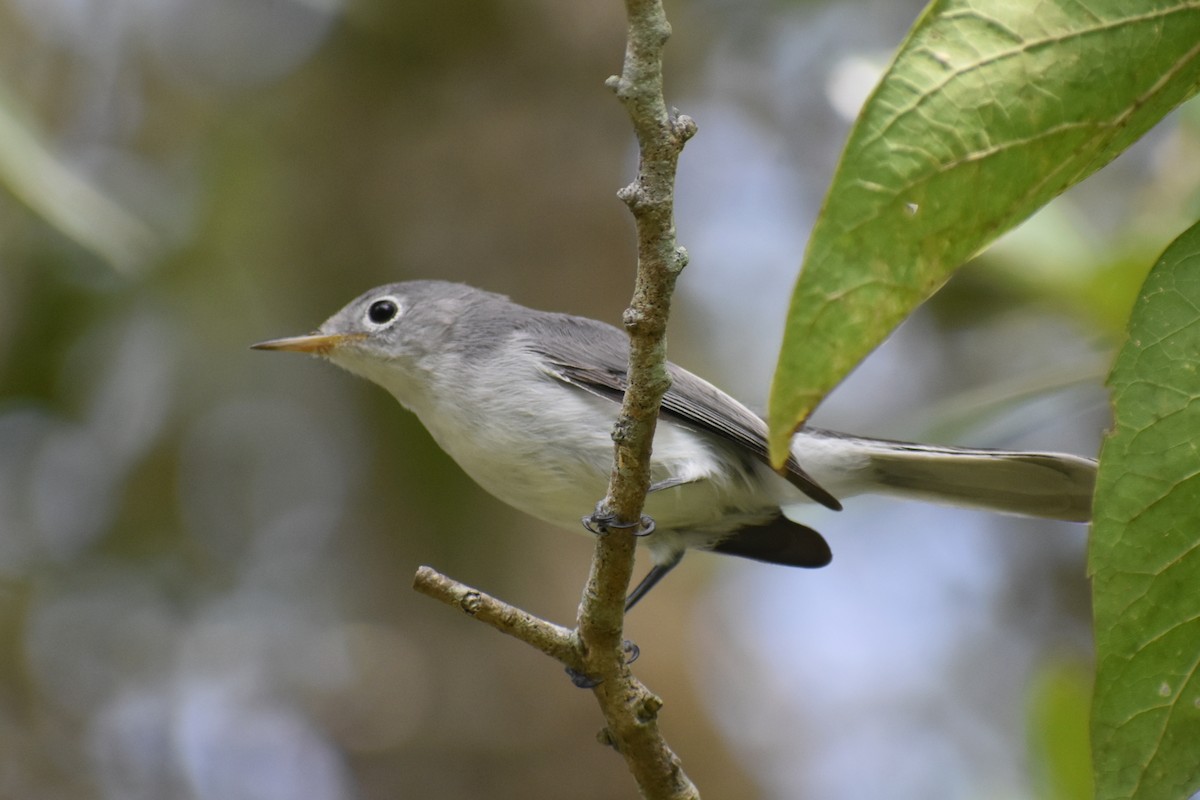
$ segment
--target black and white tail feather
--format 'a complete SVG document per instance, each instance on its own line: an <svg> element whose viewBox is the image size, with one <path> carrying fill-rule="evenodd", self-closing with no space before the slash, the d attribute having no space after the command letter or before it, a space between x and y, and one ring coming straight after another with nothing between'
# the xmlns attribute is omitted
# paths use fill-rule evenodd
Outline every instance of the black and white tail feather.
<svg viewBox="0 0 1200 800"><path fill-rule="evenodd" d="M1011 514L1078 522L1090 521L1096 466L1093 460L1067 454L939 446L858 437L811 428L800 431L793 442L793 455L803 455L805 465L818 481L837 497L844 498L867 492Z"/></svg>

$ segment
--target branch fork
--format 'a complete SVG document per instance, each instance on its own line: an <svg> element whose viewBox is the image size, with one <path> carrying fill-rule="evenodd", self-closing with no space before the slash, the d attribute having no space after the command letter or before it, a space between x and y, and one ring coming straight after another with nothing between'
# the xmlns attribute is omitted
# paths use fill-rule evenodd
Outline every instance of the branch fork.
<svg viewBox="0 0 1200 800"><path fill-rule="evenodd" d="M571 674L585 676L607 721L598 738L623 756L644 797L656 800L699 800L699 794L659 731L657 721L663 702L632 675L623 629L625 597L631 581L637 537L646 533L642 510L651 482L651 447L662 398L671 385L666 366L665 334L675 280L689 260L685 249L676 243L673 215L674 181L679 154L698 128L691 118L665 106L662 88L662 50L671 32L660 0L625 0L628 19L627 44L622 73L605 81L628 112L640 147L637 179L617 193L636 219L638 267L633 298L622 319L630 338L628 386L613 432L614 460L608 491L589 520L598 531L592 563L573 629L557 626L425 567L418 569L413 587L506 634L522 640L563 664Z"/></svg>

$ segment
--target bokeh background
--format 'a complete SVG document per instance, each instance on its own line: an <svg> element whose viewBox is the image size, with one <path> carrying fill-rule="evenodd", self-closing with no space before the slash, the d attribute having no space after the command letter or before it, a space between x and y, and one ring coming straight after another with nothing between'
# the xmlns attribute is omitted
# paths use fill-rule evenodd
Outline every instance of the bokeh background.
<svg viewBox="0 0 1200 800"><path fill-rule="evenodd" d="M620 759L595 743L596 705L545 658L409 591L413 570L423 562L559 622L571 622L592 547L508 509L476 488L383 391L313 360L249 351L250 342L307 331L370 285L419 276L468 281L534 305L617 321L633 285L632 223L614 192L632 177L636 154L625 116L602 82L620 68L625 23L621 3L391 0L0 0L0 797L145 800L630 797L636 793ZM643 651L638 674L667 700L662 726L706 796L748 798L1069 798L1091 654L1084 528L863 497L841 514L803 512L834 544L834 565L811 573L693 554L633 615L628 629ZM815 422L863 434L1095 454L1109 416L1101 381L1137 286L1159 250L1197 214L1200 114L1186 107L1119 161L1057 202L962 273L828 399ZM700 122L679 169L678 231L693 260L680 282L671 356L761 408L803 244L855 111L921 7L911 0L676 0L667 71L669 100Z"/></svg>

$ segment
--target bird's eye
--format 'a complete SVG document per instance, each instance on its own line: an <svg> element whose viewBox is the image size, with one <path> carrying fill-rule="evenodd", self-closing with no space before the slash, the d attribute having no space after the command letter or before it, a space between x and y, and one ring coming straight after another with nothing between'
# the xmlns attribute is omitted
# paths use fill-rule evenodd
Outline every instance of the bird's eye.
<svg viewBox="0 0 1200 800"><path fill-rule="evenodd" d="M383 298L373 302L368 308L366 316L369 321L376 325L385 325L395 320L398 316L400 312L400 306L393 298Z"/></svg>

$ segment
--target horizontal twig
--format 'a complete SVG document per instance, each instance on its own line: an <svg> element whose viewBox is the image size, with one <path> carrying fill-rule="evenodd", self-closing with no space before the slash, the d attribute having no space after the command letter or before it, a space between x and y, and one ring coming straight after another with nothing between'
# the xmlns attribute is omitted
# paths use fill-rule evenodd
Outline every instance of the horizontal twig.
<svg viewBox="0 0 1200 800"><path fill-rule="evenodd" d="M415 574L413 585L417 591L451 606L507 635L526 643L557 660L565 666L579 672L584 668L575 631L549 622L447 576L428 566L421 566Z"/></svg>

